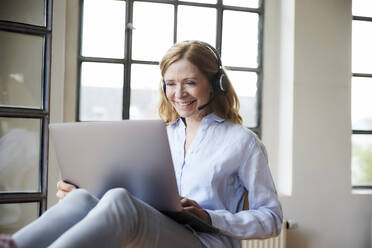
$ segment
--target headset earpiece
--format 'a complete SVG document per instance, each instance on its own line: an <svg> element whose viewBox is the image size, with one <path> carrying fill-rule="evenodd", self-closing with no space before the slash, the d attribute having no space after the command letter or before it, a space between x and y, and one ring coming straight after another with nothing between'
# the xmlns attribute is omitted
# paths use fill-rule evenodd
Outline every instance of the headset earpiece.
<svg viewBox="0 0 372 248"><path fill-rule="evenodd" d="M163 92L165 96L166 97L167 97L166 94L166 84L164 79L162 79L161 84L162 82L162 86Z"/></svg>
<svg viewBox="0 0 372 248"><path fill-rule="evenodd" d="M223 92L227 92L229 83L227 78L223 72L222 72L220 77L219 78L218 85L219 83L219 90Z"/></svg>
<svg viewBox="0 0 372 248"><path fill-rule="evenodd" d="M229 84L228 80L225 74L224 74L222 69L220 68L214 78L212 82L212 87L215 93L222 92L227 92L228 88L228 84Z"/></svg>

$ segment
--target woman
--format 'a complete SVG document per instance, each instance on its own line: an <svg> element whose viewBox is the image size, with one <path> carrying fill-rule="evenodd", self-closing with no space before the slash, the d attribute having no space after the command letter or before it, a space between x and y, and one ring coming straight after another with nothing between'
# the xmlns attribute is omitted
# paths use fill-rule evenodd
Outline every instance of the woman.
<svg viewBox="0 0 372 248"><path fill-rule="evenodd" d="M176 44L170 48L160 63L162 77L161 98L159 113L162 119L168 124L167 129L182 207L221 230L219 234L200 233L179 224L132 196L124 189L114 189L107 192L100 201L81 189L75 190L74 186L61 181L57 185L58 190L57 195L61 201L34 222L13 235L14 242L21 248L31 247L174 247L240 247L239 239L262 238L279 235L282 219L282 211L268 166L265 148L253 133L242 126L242 119L238 113L239 103L237 96L222 67L219 55L215 49L206 43L195 41L187 41ZM249 204L249 210L242 210L246 191Z"/></svg>

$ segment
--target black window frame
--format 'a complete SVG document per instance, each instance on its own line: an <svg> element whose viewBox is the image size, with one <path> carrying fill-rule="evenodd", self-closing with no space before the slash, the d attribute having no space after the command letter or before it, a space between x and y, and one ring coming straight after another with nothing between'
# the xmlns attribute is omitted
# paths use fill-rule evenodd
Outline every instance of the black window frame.
<svg viewBox="0 0 372 248"><path fill-rule="evenodd" d="M133 2L145 2L171 4L175 6L174 11L173 43L177 43L177 25L178 5L200 7L209 7L217 10L216 37L216 48L221 54L222 40L222 16L224 10L243 11L258 14L259 18L258 29L258 39L257 68L228 66L224 65L225 69L233 71L238 71L253 72L257 73L257 81L256 106L257 122L255 127L248 127L260 137L262 134L261 120L262 122L262 101L263 67L263 37L264 15L264 0L258 0L259 4L258 8L254 8L242 7L223 5L223 0L217 0L217 4L200 3L192 2L187 2L175 0L124 0L126 3L125 28L124 59L118 59L98 57L88 57L82 56L83 16L83 12L84 0L80 0L79 5L80 14L79 15L79 44L78 53L77 88L76 121L81 121L80 116L80 98L81 76L81 66L83 62L92 62L115 63L124 65L123 105L122 119L129 119L130 103L131 68L131 64L159 65L159 61L154 61L132 60L132 30L127 25L133 23Z"/></svg>
<svg viewBox="0 0 372 248"><path fill-rule="evenodd" d="M13 191L9 192L0 192L0 204L29 203L39 203L39 209L38 214L40 215L45 212L47 208L48 160L48 149L49 137L48 129L50 114L50 96L51 74L51 57L52 35L52 20L53 0L44 0L45 25L43 26L3 20L0 20L0 30L3 31L39 36L44 38L43 63L42 90L42 104L41 108L16 107L10 106L0 106L0 117L11 118L18 118L37 119L41 121L40 140L39 178L40 192Z"/></svg>
<svg viewBox="0 0 372 248"><path fill-rule="evenodd" d="M372 130L352 129L352 135L372 135ZM353 190L366 189L372 189L372 183L370 184L352 184L352 188ZM372 24L372 17L360 16L353 15L352 17L352 21L362 21L371 22ZM360 73L352 72L352 77L355 78L353 77L371 78L372 80L372 74L366 73Z"/></svg>

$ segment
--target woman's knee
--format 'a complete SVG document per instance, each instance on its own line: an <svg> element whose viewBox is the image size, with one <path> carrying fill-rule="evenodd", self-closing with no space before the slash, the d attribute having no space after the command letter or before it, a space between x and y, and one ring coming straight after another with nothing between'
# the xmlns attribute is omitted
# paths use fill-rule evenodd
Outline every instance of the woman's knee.
<svg viewBox="0 0 372 248"><path fill-rule="evenodd" d="M130 193L127 189L123 188L113 188L106 192L104 196L103 195L103 199L105 199L105 201L115 202L131 201L132 199L132 197Z"/></svg>
<svg viewBox="0 0 372 248"><path fill-rule="evenodd" d="M106 192L102 199L100 200L99 207L102 211L103 209L105 213L115 216L119 219L126 219L126 220L130 219L135 222L138 218L138 208L134 198L129 192L129 191L123 188L115 188Z"/></svg>
<svg viewBox="0 0 372 248"><path fill-rule="evenodd" d="M98 200L97 198L84 189L75 189L68 194L64 200L65 201L70 201L73 203L74 207L78 207L84 209L91 209L97 204Z"/></svg>

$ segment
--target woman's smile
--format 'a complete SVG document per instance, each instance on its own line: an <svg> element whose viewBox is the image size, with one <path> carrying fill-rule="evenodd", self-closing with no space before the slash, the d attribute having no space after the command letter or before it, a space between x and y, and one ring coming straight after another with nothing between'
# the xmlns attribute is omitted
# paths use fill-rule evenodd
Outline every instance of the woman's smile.
<svg viewBox="0 0 372 248"><path fill-rule="evenodd" d="M194 103L195 102L197 101L195 100L191 100L193 101L181 102L180 101L176 102L176 103L182 106L187 106Z"/></svg>

